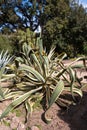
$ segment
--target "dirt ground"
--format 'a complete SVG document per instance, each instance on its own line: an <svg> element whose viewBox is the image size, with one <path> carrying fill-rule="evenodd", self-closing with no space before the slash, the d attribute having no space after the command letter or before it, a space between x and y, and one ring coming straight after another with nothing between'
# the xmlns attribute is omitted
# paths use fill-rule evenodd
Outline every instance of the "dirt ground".
<svg viewBox="0 0 87 130"><path fill-rule="evenodd" d="M83 92L83 97L80 102L80 103L76 104L78 105L73 106L71 105L68 110L64 109L61 109L58 105L54 104L49 111L49 112L51 116L52 120L50 124L46 124L43 119L43 116L44 110L42 109L35 110L29 118L27 123L24 123L25 120L24 115L25 117L25 112L22 108L21 105L19 109L12 112L5 118L0 122L0 130L87 130L87 90L86 88ZM0 115L5 108L5 107L9 105L10 101L6 101L2 103L0 101ZM78 72L79 77L83 77L84 82L87 82L87 79L84 77L87 77L87 73L83 70L82 70ZM64 63L67 65L67 62Z"/></svg>
<svg viewBox="0 0 87 130"><path fill-rule="evenodd" d="M51 111L50 113L52 117L52 121L51 123L47 125L47 124L43 122L42 118L43 112L43 110L35 111L32 116L29 120L28 122L28 126L31 127L34 125L35 126L37 125L41 127L42 129L43 130L87 130L87 92L85 91L84 90L84 95L79 105L78 103L76 106L69 106L71 107L67 110L62 109L58 106L55 103L50 110Z"/></svg>
<svg viewBox="0 0 87 130"><path fill-rule="evenodd" d="M43 120L43 115L44 111L42 109L36 110L35 110L28 120L27 124L24 124L24 119L25 121L24 117L25 115L23 109L20 109L21 114L18 116L16 113L16 111L12 113L9 114L5 119L1 121L0 126L0 130L87 130L87 89L85 92L84 90L84 95L80 103L74 106L69 106L71 107L67 110L62 109L57 105L55 104L51 107L50 112L50 113L52 120L50 124L46 124ZM0 103L0 112L8 105L9 101L5 101L2 105L2 103ZM34 127L37 126L36 128Z"/></svg>

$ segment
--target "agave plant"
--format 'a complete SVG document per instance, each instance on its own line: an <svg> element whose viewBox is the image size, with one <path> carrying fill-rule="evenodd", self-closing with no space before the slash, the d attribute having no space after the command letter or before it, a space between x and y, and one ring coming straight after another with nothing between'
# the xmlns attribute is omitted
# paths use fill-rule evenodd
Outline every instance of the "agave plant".
<svg viewBox="0 0 87 130"><path fill-rule="evenodd" d="M9 56L8 51L5 52L5 54L3 50L0 54L0 67L1 73L0 71L1 75L3 73L4 73L5 69L5 66L10 62L12 57L10 57L10 54ZM0 74L0 78L1 76Z"/></svg>
<svg viewBox="0 0 87 130"><path fill-rule="evenodd" d="M12 61L13 57L11 57L9 53L7 52L9 51L3 52L5 51L1 51L0 56L0 95L3 99L4 98L4 94L3 89L1 85L1 82L6 80L13 77L12 76L10 73L10 75L6 75L7 69L9 69L5 67Z"/></svg>
<svg viewBox="0 0 87 130"><path fill-rule="evenodd" d="M75 102L76 100L76 95L80 95L78 96L82 97L82 92L80 88L82 87L82 85L76 74L76 72L72 69L75 67L72 62L69 66L66 67L63 63L63 60L66 56L66 54L59 55L55 55L55 49L53 46L52 48L48 54L45 52L42 46L42 42L40 38L39 40L39 44L38 45L40 49L41 50L33 50L29 44L28 46L26 42L25 44L24 42L21 54L21 57L17 57L15 60L16 66L16 79L15 90L14 87L12 92L12 90L6 93L5 98L6 99L12 98L14 99L12 102L1 115L0 118L1 119L6 116L9 112L22 103L24 103L26 108L27 112L32 112L33 106L37 101L38 99L42 100L45 99L45 117L47 122L51 121L48 119L46 114L54 102L64 107L66 107ZM71 93L72 97L72 101L69 101L63 98L62 96L66 90L67 93L67 91ZM83 57L76 60L77 61L81 59L85 59L85 57ZM40 43L41 41L41 45Z"/></svg>

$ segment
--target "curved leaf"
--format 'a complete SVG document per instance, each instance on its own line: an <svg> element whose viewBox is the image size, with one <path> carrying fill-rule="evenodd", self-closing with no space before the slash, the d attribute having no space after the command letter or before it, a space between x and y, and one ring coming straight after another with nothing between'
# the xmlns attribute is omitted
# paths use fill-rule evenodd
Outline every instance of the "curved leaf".
<svg viewBox="0 0 87 130"><path fill-rule="evenodd" d="M19 69L20 70L26 71L34 75L38 80L43 82L44 84L45 82L45 80L40 73L39 73L33 68L29 66L23 64L23 65L20 66Z"/></svg>
<svg viewBox="0 0 87 130"><path fill-rule="evenodd" d="M52 103L56 103L55 102L58 98L64 89L64 84L62 80L60 80L56 86L56 87L53 92L49 101L48 107L46 112L44 114L45 121L46 123L50 123L51 121L51 120L47 115L49 108L54 104Z"/></svg>
<svg viewBox="0 0 87 130"><path fill-rule="evenodd" d="M39 88L32 90L28 92L23 95L22 95L18 98L13 101L5 110L2 114L1 113L0 119L4 118L6 115L16 107L26 100L27 99L28 99L30 95L42 89L42 87L39 87Z"/></svg>
<svg viewBox="0 0 87 130"><path fill-rule="evenodd" d="M49 109L56 100L60 95L64 89L64 84L62 80L60 80L56 86L56 87L53 92L49 101L48 108Z"/></svg>

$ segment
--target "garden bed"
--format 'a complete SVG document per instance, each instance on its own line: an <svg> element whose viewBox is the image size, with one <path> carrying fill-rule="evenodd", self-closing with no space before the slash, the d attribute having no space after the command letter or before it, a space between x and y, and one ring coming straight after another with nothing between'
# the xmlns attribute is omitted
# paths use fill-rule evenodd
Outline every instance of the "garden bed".
<svg viewBox="0 0 87 130"><path fill-rule="evenodd" d="M38 130L40 129L36 129L35 126L37 126L42 130L59 130L57 129L62 130L86 130L87 128L87 90L85 90L84 93L84 95L80 103L75 106L70 106L70 108L66 110L62 109L58 106L55 104L51 107L49 113L52 119L51 123L50 124L46 124L43 120L43 113L44 113L43 109L39 109L34 111L32 115L31 117L30 115L28 122L24 124L25 117L23 116L25 116L24 111L22 107L22 106L13 112L9 114L6 118L3 118L5 119L1 121L0 126L0 130L30 130L30 128L32 128L31 130ZM4 108L8 105L10 101L6 101L2 103L0 103L0 113L2 112Z"/></svg>
<svg viewBox="0 0 87 130"><path fill-rule="evenodd" d="M21 106L17 109L11 112L7 117L2 120L1 119L0 126L0 130L33 130L66 130L86 130L87 128L87 89L84 89L83 93L83 97L80 102L76 105L75 106L71 105L70 107L66 109L62 109L58 106L55 104L51 107L48 114L51 116L52 120L50 124L46 124L43 119L43 116L44 110L40 108L36 109L32 114L33 115L29 115L27 124L23 122L25 122L25 111L23 107L24 106ZM86 83L87 81L86 76L87 78L87 72L83 69L78 69L77 71L79 78L83 78L82 81ZM8 101L1 102L0 105L0 115L4 109L9 105L10 101L11 100L6 100ZM66 66L71 63L70 62L70 61L65 60L64 63ZM6 83L2 83L2 84L5 88L7 84L7 87L9 83L7 81ZM82 61L79 62L82 64Z"/></svg>

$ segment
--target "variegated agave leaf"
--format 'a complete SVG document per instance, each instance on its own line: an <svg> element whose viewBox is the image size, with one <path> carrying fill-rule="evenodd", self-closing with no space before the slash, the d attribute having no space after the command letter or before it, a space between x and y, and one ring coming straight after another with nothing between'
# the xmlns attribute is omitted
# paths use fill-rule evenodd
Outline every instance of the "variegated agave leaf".
<svg viewBox="0 0 87 130"><path fill-rule="evenodd" d="M6 115L16 107L28 99L31 95L32 94L42 89L42 87L35 89L25 93L22 95L18 97L14 100L13 101L5 110L2 114L1 113L0 119L4 118Z"/></svg>
<svg viewBox="0 0 87 130"><path fill-rule="evenodd" d="M7 52L9 51L4 52L3 50L0 54L0 68L4 67L5 66L12 61L13 57L11 57L9 53Z"/></svg>
<svg viewBox="0 0 87 130"><path fill-rule="evenodd" d="M6 80L10 78L11 78L12 74L10 77L10 75L6 77L3 77L3 73L5 76L6 72L6 65L7 65L12 61L13 57L11 57L9 53L7 52L9 51L3 52L5 51L1 51L0 56L0 94L2 98L4 98L3 91L1 86L1 82Z"/></svg>

